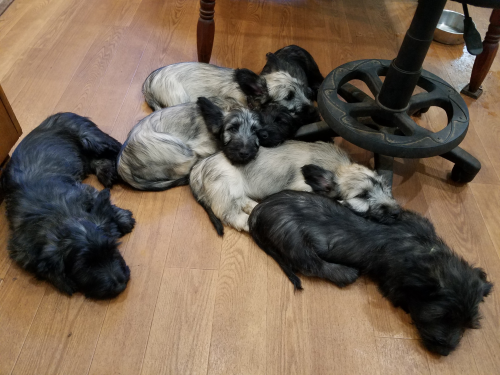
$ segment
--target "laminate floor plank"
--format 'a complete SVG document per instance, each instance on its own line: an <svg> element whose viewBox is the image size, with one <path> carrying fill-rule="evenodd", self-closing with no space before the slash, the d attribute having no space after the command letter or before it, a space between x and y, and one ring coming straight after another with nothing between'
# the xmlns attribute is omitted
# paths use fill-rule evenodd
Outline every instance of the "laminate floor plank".
<svg viewBox="0 0 500 375"><path fill-rule="evenodd" d="M266 329L267 283L267 255L257 248L248 234L238 232L230 228L226 228L222 248L221 262L218 275L208 368L207 374L266 374Z"/></svg>
<svg viewBox="0 0 500 375"><path fill-rule="evenodd" d="M218 274L216 270L172 269L165 270L162 282L141 374L206 374L207 370L217 279Z"/></svg>

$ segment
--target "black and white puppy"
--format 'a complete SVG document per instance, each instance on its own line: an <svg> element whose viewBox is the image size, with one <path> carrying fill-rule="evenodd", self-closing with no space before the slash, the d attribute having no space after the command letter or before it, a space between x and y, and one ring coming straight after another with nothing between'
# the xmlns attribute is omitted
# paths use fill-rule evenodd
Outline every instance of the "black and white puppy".
<svg viewBox="0 0 500 375"><path fill-rule="evenodd" d="M221 149L231 163L243 164L251 160L256 156L259 146L258 130L261 136L266 134L262 129L262 119L259 113L248 109L232 98L208 98L200 97L196 103L187 103L165 108L154 112L142 120L131 130L118 158L118 172L122 179L137 189L146 190L163 190L189 183L189 174L192 167L197 160L208 157Z"/></svg>
<svg viewBox="0 0 500 375"><path fill-rule="evenodd" d="M90 173L94 173L105 187L110 187L117 178L116 160L121 144L98 129L94 123L87 119L71 113L59 113L48 118L24 138L15 150L2 177L6 198L7 217L11 233L8 248L10 257L25 269L50 282L61 291L70 295L79 291L92 298L113 298L124 290L130 277L130 272L118 249L118 238L132 231L135 222L130 211L111 205L109 188L100 192L94 188L80 182Z"/></svg>
<svg viewBox="0 0 500 375"><path fill-rule="evenodd" d="M223 153L217 153L196 163L191 171L190 186L194 196L207 212L219 235L223 234L222 222L238 230L248 231L248 216L259 200L283 190L315 191L329 184L336 186L329 190L328 194L359 214L380 221L391 221L400 213L400 207L393 197L390 187L384 179L375 172L364 166L354 163L342 149L332 143L318 142L310 143L295 141L288 141L274 148L260 147L256 158L244 165L233 165ZM301 172L302 166L313 163L323 168L321 185L308 184Z"/></svg>
<svg viewBox="0 0 500 375"><path fill-rule="evenodd" d="M479 305L493 288L482 268L474 268L452 251L436 233L433 226L427 219L416 213L404 210L399 218L389 225L367 220L329 198L306 192L284 191L269 197L254 208L249 219L250 234L258 245L278 263L295 287L301 290L301 282L295 273L324 278L341 287L355 281L359 273L365 274L377 283L382 294L396 306L409 313L427 349L441 355L447 355L457 347L465 330L479 327Z"/></svg>
<svg viewBox="0 0 500 375"><path fill-rule="evenodd" d="M304 83L310 90L308 92L312 100L316 101L319 88L324 79L314 59L310 53L304 49L296 45L290 45L280 49L273 54L269 53L268 56L268 62L263 69L261 75L269 74L278 67L282 70L287 72L293 77Z"/></svg>
<svg viewBox="0 0 500 375"><path fill-rule="evenodd" d="M303 124L309 123L310 117L319 118L317 110L312 103L310 89L301 81L293 77L286 71L281 69L271 61L268 61L270 71L264 75L260 76L247 69L233 69L197 62L186 62L169 65L154 71L148 76L143 85L143 93L148 104L154 111L161 108L196 101L198 97L232 97L243 105L256 109L259 109L270 103L276 103L285 107L296 118Z"/></svg>

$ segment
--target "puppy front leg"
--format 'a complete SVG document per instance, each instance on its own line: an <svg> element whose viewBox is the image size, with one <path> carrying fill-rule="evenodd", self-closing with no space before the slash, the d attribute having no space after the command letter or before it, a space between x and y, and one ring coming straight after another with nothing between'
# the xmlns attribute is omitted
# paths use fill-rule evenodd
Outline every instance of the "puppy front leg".
<svg viewBox="0 0 500 375"><path fill-rule="evenodd" d="M91 161L91 169L101 183L102 183L105 188L111 188L114 183L118 180L118 175L116 165L116 161L108 159L96 159Z"/></svg>
<svg viewBox="0 0 500 375"><path fill-rule="evenodd" d="M288 189L296 191L312 192L313 191L311 186L307 184L303 178L299 178L294 181L289 185Z"/></svg>
<svg viewBox="0 0 500 375"><path fill-rule="evenodd" d="M132 231L135 225L135 220L132 215L132 212L128 210L120 208L116 206L112 205L114 213L114 218L118 228L122 236L126 235Z"/></svg>
<svg viewBox="0 0 500 375"><path fill-rule="evenodd" d="M255 201L248 198L245 201L243 204L242 209L247 215L250 215L253 210L257 204L259 203Z"/></svg>
<svg viewBox="0 0 500 375"><path fill-rule="evenodd" d="M232 223L231 221L231 226L233 226L236 230L249 232L249 225L248 223L249 215L245 213L242 210L242 212L234 217Z"/></svg>

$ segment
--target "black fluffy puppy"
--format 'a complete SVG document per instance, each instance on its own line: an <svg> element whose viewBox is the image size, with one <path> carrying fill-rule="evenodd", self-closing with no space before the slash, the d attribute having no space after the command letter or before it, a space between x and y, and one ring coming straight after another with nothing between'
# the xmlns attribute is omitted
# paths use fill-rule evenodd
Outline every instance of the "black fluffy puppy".
<svg viewBox="0 0 500 375"><path fill-rule="evenodd" d="M294 118L287 108L278 104L273 103L268 105L265 109L261 111L264 126L256 132L259 138L260 146L267 147L274 147L280 145L286 140L293 139L298 130L303 124L298 119Z"/></svg>
<svg viewBox="0 0 500 375"><path fill-rule="evenodd" d="M15 150L3 176L3 186L6 196L7 217L11 231L11 236L8 247L11 258L27 270L34 273L37 277L50 281L61 291L70 295L78 290L92 298L112 298L124 290L130 277L130 272L118 249L117 239L132 231L135 222L130 211L121 209L111 204L109 190L97 191L94 187L80 183L89 173L95 173L103 186L110 187L116 179L116 158L121 146L117 141L101 131L90 120L71 113L60 113L50 117L25 137Z"/></svg>
<svg viewBox="0 0 500 375"><path fill-rule="evenodd" d="M404 210L400 218L390 225L378 223L360 217L347 208L328 198L310 193L291 191L285 191L271 196L255 207L249 219L250 233L258 245L278 263L296 288L301 289L301 283L295 272L325 278L341 286L356 279L356 268L377 283L382 294L396 306L402 308L410 314L426 348L441 355L447 355L457 347L466 328L479 328L479 303L491 292L492 284L487 281L485 272L480 268L474 268L450 249L436 234L433 226L427 219L416 213Z"/></svg>
<svg viewBox="0 0 500 375"><path fill-rule="evenodd" d="M300 80L306 84L311 90L311 99L316 101L319 88L324 79L319 69L317 64L311 54L303 48L296 45L290 45L277 50L274 54L268 53L268 61L271 54L274 55L279 61L274 63L278 63L282 70L287 71L291 76ZM271 64L268 63L263 69L262 73L267 73L271 71Z"/></svg>

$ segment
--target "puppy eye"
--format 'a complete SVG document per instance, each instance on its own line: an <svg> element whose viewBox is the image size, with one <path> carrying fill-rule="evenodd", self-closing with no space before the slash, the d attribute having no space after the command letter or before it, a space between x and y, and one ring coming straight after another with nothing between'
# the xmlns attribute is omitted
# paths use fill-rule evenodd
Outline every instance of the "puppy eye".
<svg viewBox="0 0 500 375"><path fill-rule="evenodd" d="M256 127L255 126L251 126L251 131L254 132L256 131Z"/></svg>
<svg viewBox="0 0 500 375"><path fill-rule="evenodd" d="M363 192L355 197L355 198L362 199L368 199L369 197L369 192L367 191L365 191Z"/></svg>
<svg viewBox="0 0 500 375"><path fill-rule="evenodd" d="M285 98L285 100L289 101L293 99L295 95L296 94L292 91L289 91L288 95Z"/></svg>
<svg viewBox="0 0 500 375"><path fill-rule="evenodd" d="M236 133L238 131L238 127L234 126L228 129L228 131L232 133Z"/></svg>

